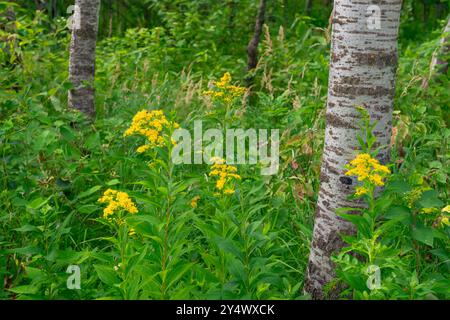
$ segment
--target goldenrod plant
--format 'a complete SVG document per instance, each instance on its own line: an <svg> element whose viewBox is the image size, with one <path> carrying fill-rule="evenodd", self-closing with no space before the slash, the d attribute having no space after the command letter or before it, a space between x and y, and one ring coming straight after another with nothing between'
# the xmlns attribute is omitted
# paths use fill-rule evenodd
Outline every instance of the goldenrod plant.
<svg viewBox="0 0 450 320"><path fill-rule="evenodd" d="M342 298L361 299L435 299L448 293L447 279L434 269L430 269L429 264L432 260L436 263L444 257L448 248L448 216L449 206L440 200L437 192L428 185L423 177L416 173L409 177L404 177L398 172L392 172L386 165L381 165L376 158L377 152L370 151L375 141L371 132L376 125L376 121L370 124L371 120L367 113L361 108L363 119L361 127L362 133L368 140L360 139L362 152L370 153L359 153L347 166L346 176L355 176L360 185L356 186L353 197L362 199L364 203L362 207L339 209L339 215L356 226L356 235L343 237L347 244L333 260L337 266L337 278L327 288L340 285L345 288L341 293Z"/></svg>

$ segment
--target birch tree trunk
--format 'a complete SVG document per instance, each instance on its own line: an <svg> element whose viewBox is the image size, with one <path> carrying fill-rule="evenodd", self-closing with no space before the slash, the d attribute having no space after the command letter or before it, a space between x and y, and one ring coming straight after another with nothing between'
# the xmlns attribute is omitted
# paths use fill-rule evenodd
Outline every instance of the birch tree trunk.
<svg viewBox="0 0 450 320"><path fill-rule="evenodd" d="M98 28L98 21L100 5L100 0L76 0L72 28L72 37L70 49L69 79L75 87L69 91L68 98L69 107L77 109L92 117L95 113L94 96L95 57L96 43Z"/></svg>
<svg viewBox="0 0 450 320"><path fill-rule="evenodd" d="M356 107L363 106L369 111L371 118L377 120L378 124L374 131L378 139L379 145L387 146L391 135L393 101L395 90L395 77L397 62L397 43L401 4L401 0L387 0L383 1L371 0L335 0L332 24L332 41L328 96L326 117L327 121L320 179L321 181L309 261L304 290L311 295L313 299L324 299L324 286L334 278L334 266L329 257L345 245L339 235L354 233L353 225L337 216L336 209L343 207L357 207L361 205L356 202L347 200L348 196L353 193L356 180L345 176L344 165L355 156L359 147L356 137L358 130L357 124L359 117ZM379 156L380 162L385 163L389 160L389 149L384 147ZM338 290L331 291L328 298L337 298Z"/></svg>

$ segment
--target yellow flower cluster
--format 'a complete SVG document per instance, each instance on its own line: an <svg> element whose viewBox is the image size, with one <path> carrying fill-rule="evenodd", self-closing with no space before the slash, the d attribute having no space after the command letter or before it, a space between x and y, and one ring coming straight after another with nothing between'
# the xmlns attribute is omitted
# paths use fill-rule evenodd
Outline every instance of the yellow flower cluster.
<svg viewBox="0 0 450 320"><path fill-rule="evenodd" d="M357 196L361 196L366 194L370 191L365 187L361 186L360 187L356 187L355 191L355 195Z"/></svg>
<svg viewBox="0 0 450 320"><path fill-rule="evenodd" d="M217 157L211 159L212 163L211 170L208 176L214 177L218 177L218 180L216 182L216 187L219 191L223 191L224 194L229 195L234 194L235 191L233 187L229 186L229 183L235 180L239 180L242 178L237 173L237 167L225 164L225 160Z"/></svg>
<svg viewBox="0 0 450 320"><path fill-rule="evenodd" d="M344 175L351 176L356 176L359 181L369 182L374 185L379 186L383 186L384 184L383 179L386 175L391 173L389 169L385 166L380 164L378 160L373 158L367 153L362 153L364 154L360 154L354 159L345 167L349 170ZM359 193L364 195L369 190L361 189L360 188Z"/></svg>
<svg viewBox="0 0 450 320"><path fill-rule="evenodd" d="M103 217L106 218L111 215L116 211L122 209L132 214L138 213L136 206L130 198L127 193L110 189L107 189L104 193L102 197L97 202L104 203L108 203L107 207L103 211Z"/></svg>
<svg viewBox="0 0 450 320"><path fill-rule="evenodd" d="M179 128L178 123L168 121L164 114L162 110L155 110L151 111L145 110L141 110L133 117L131 125L125 132L124 135L126 137L135 134L143 136L147 138L148 143L138 147L136 151L139 153L143 153L151 148L158 146L163 146L165 141L163 131L169 129L174 129Z"/></svg>
<svg viewBox="0 0 450 320"><path fill-rule="evenodd" d="M206 96L210 96L214 100L220 101L228 104L232 102L236 98L241 96L245 93L246 89L243 87L236 86L230 84L232 79L230 73L226 72L219 81L214 82L215 90L208 90L203 93Z"/></svg>
<svg viewBox="0 0 450 320"><path fill-rule="evenodd" d="M422 213L429 214L434 213L432 212L436 211L436 208L422 208L420 212Z"/></svg>
<svg viewBox="0 0 450 320"><path fill-rule="evenodd" d="M448 205L441 210L442 214L440 221L442 227L443 226L450 226L449 215L448 215L450 212L450 205Z"/></svg>

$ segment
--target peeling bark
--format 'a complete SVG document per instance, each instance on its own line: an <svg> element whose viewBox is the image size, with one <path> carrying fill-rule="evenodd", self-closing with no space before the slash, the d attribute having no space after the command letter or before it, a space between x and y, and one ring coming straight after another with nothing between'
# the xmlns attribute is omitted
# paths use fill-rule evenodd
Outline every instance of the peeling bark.
<svg viewBox="0 0 450 320"><path fill-rule="evenodd" d="M347 0L335 0L332 24L332 42L328 97L326 117L327 121L320 179L321 183L310 255L304 290L311 295L313 299L325 299L324 286L334 278L334 266L329 257L341 249L344 244L339 234L350 234L354 232L354 226L336 215L336 209L343 207L361 207L361 202L346 200L354 192L355 180L345 176L344 165L356 155L359 146L356 136L358 132L357 124L359 117L356 106L365 106L373 119L377 119L378 123L375 129L379 144L387 146L391 137L393 100L395 91L395 76L397 64L397 43L401 4L401 0L361 0L357 1ZM368 19L370 14L368 7L377 4L380 8L380 29L369 28ZM389 160L389 149L384 147L379 156L380 162L385 163ZM338 298L338 288L329 292L328 298Z"/></svg>
<svg viewBox="0 0 450 320"><path fill-rule="evenodd" d="M68 98L69 107L77 109L92 117L95 113L94 95L95 59L96 42L98 29L98 21L100 5L100 0L76 0L75 4L79 9L79 27L78 29L75 22L72 28L72 37L70 49L69 79L75 87L69 91ZM78 18L77 9L73 20L75 21Z"/></svg>

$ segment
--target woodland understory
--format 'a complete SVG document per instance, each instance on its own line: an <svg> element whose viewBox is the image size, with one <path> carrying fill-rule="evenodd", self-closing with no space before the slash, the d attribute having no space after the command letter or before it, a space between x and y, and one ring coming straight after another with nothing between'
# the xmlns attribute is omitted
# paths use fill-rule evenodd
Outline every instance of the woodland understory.
<svg viewBox="0 0 450 320"><path fill-rule="evenodd" d="M450 299L450 186L450 106L448 68L449 50L449 4L443 0L334 1L322 0L230 0L222 1L200 0L76 0L0 1L0 299L411 299ZM279 167L275 175L261 175L264 163L233 164L220 157L207 164L174 164L171 155L178 142L171 137L179 127L193 133L197 121L207 128L279 129ZM363 21L368 5L380 5L380 29L367 29ZM72 20L82 16L78 29ZM79 4L80 12L69 6Z"/></svg>

